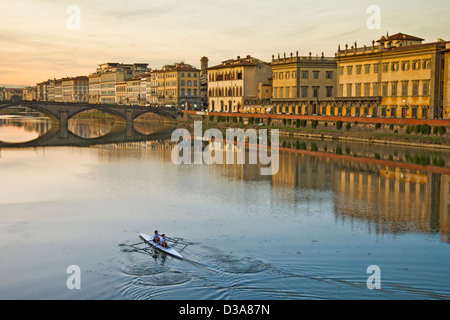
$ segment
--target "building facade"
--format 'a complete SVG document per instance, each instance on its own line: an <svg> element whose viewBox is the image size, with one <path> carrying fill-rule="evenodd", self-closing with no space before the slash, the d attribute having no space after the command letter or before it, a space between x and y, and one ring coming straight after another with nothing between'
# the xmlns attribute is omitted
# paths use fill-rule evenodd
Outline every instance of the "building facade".
<svg viewBox="0 0 450 320"><path fill-rule="evenodd" d="M133 64L105 63L104 64L100 64L95 73L89 75L90 99L90 103L111 104L115 104L116 100L116 84L120 82L126 81L136 76L146 73L148 70L148 64L137 63Z"/></svg>
<svg viewBox="0 0 450 320"><path fill-rule="evenodd" d="M37 88L36 86L34 87L26 87L22 89L22 100L27 101L32 101L36 100L37 96Z"/></svg>
<svg viewBox="0 0 450 320"><path fill-rule="evenodd" d="M201 102L200 97L200 70L188 64L182 63L177 63L173 65L167 65L157 72L158 81L158 100L160 105L182 107L189 109L199 107Z"/></svg>
<svg viewBox="0 0 450 320"><path fill-rule="evenodd" d="M298 56L298 51L295 56L291 53L289 57L285 56L276 58L272 57L273 86L272 102L279 113L315 114L322 113L319 109L319 102L328 99L333 99L336 95L337 79L337 65L334 58L326 57L322 54L322 57L304 56Z"/></svg>
<svg viewBox="0 0 450 320"><path fill-rule="evenodd" d="M446 43L446 49L442 52L444 59L444 69L442 77L443 79L443 106L442 111L444 120L445 119L450 119L450 43Z"/></svg>
<svg viewBox="0 0 450 320"><path fill-rule="evenodd" d="M76 103L81 103L79 102L88 103L89 101L89 78L86 76L80 76L76 77L62 79L62 86L63 102Z"/></svg>
<svg viewBox="0 0 450 320"><path fill-rule="evenodd" d="M443 98L440 77L442 73L443 57L441 52L446 46L446 42L440 39L436 42L423 44L423 39L405 34L399 33L392 36L387 35L376 42L374 40L371 46L358 47L356 42L350 49L347 44L344 49L339 48L336 57L338 72L338 89L337 98L341 103L335 115L352 116L374 116L398 118L410 118L435 119L443 117L442 108Z"/></svg>
<svg viewBox="0 0 450 320"><path fill-rule="evenodd" d="M149 104L153 106L157 106L159 105L158 92L158 70L155 70L150 73L149 77L147 77L147 100Z"/></svg>
<svg viewBox="0 0 450 320"><path fill-rule="evenodd" d="M251 100L256 101L260 98L260 92L257 90L264 85L269 85L272 77L272 69L269 63L262 61L249 55L244 58L238 56L237 59L231 59L224 61L219 65L208 68L208 108L210 111L227 112L243 112L244 104Z"/></svg>

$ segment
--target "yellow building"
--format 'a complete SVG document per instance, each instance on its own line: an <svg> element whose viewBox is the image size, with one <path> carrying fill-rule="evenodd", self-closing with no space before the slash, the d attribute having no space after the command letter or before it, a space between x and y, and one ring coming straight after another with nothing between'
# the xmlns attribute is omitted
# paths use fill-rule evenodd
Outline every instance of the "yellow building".
<svg viewBox="0 0 450 320"><path fill-rule="evenodd" d="M157 72L158 92L158 101L160 105L193 108L200 107L200 70L188 64L182 63L177 63L173 65L167 65Z"/></svg>
<svg viewBox="0 0 450 320"><path fill-rule="evenodd" d="M337 76L336 74L337 66L335 59L330 57L325 57L322 53L321 57L313 57L312 54L306 57L298 56L298 51L295 56L291 52L290 57L278 55L277 59L272 55L273 89L272 102L276 107L277 113L316 114L320 113L318 102L325 99L331 99L336 96ZM309 106L301 112L302 105Z"/></svg>
<svg viewBox="0 0 450 320"><path fill-rule="evenodd" d="M443 87L443 111L442 109L444 119L450 119L450 43L447 43L446 48L442 53L444 57Z"/></svg>
<svg viewBox="0 0 450 320"><path fill-rule="evenodd" d="M435 119L440 117L439 109L442 105L442 90L440 81L442 58L441 51L446 47L446 42L439 38L437 42L423 44L423 39L405 34L399 33L392 36L382 37L377 43L373 41L371 46L358 47L357 42L350 47L346 44L343 50L339 47L336 57L338 72L338 85L337 100L341 101L345 107L341 111L342 116L375 116L399 118L423 118ZM374 99L379 98L374 105L366 104Z"/></svg>
<svg viewBox="0 0 450 320"><path fill-rule="evenodd" d="M252 57L248 55L246 58L237 57L237 59L231 59L224 61L219 65L208 68L208 107L210 111L233 112L243 112L243 106L248 101L256 101L270 96L270 84L272 76L272 70L270 64ZM265 93L268 89L268 94Z"/></svg>

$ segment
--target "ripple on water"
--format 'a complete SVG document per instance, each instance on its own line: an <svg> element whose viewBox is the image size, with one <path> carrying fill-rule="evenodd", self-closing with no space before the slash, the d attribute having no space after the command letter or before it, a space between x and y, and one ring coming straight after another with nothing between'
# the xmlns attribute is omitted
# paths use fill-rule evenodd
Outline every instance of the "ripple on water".
<svg viewBox="0 0 450 320"><path fill-rule="evenodd" d="M123 272L128 275L137 276L142 277L140 276L156 275L169 271L169 267L162 265L153 264L145 263L141 263L139 264L135 264L129 265L123 268Z"/></svg>
<svg viewBox="0 0 450 320"><path fill-rule="evenodd" d="M146 286L164 286L177 285L185 283L191 280L191 277L187 274L177 271L169 271L162 274L156 275L148 275L139 277L137 281L138 284Z"/></svg>

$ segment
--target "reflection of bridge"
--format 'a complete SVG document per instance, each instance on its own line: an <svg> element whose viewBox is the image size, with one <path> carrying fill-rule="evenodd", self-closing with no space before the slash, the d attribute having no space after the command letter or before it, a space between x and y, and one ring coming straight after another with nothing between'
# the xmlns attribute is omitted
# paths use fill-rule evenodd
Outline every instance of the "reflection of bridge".
<svg viewBox="0 0 450 320"><path fill-rule="evenodd" d="M135 119L144 114L151 113L160 115L171 120L175 120L178 114L177 110L170 108L147 107L137 106L129 106L111 105L79 103L42 102L34 101L0 101L0 110L5 108L21 106L31 108L44 114L50 118L53 123L58 123L60 128L60 136L69 136L68 123L69 120L76 115L82 112L92 110L97 110L105 112L113 116L120 122L124 122L128 127L132 127Z"/></svg>
<svg viewBox="0 0 450 320"><path fill-rule="evenodd" d="M83 138L67 130L61 130L61 128L57 126L52 126L48 132L31 141L20 143L7 143L0 141L0 148L22 148L37 147L60 146L66 146L87 147L93 145L107 144L142 141L161 140L165 140L170 138L173 128L167 127L169 128L146 135L145 135L135 130L133 126L117 125L108 133L98 138Z"/></svg>

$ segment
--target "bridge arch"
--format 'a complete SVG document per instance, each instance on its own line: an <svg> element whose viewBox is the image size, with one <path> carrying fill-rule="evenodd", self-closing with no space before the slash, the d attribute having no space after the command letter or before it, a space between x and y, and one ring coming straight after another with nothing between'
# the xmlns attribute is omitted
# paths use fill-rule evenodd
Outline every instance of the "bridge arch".
<svg viewBox="0 0 450 320"><path fill-rule="evenodd" d="M68 116L68 120L72 119L76 116L84 112L97 110L105 113L114 117L115 121L120 123L121 122L126 122L126 119L123 114L119 112L112 108L108 108L107 106L101 105L89 105L91 106L86 106L69 115Z"/></svg>
<svg viewBox="0 0 450 320"><path fill-rule="evenodd" d="M0 110L17 107L24 107L29 108L33 110L35 110L43 114L49 118L50 118L51 122L55 123L59 122L59 114L56 114L47 108L43 107L44 106L37 105L31 104L33 105L23 104L20 105L16 104L9 104L11 105L5 104L7 105L0 105Z"/></svg>

